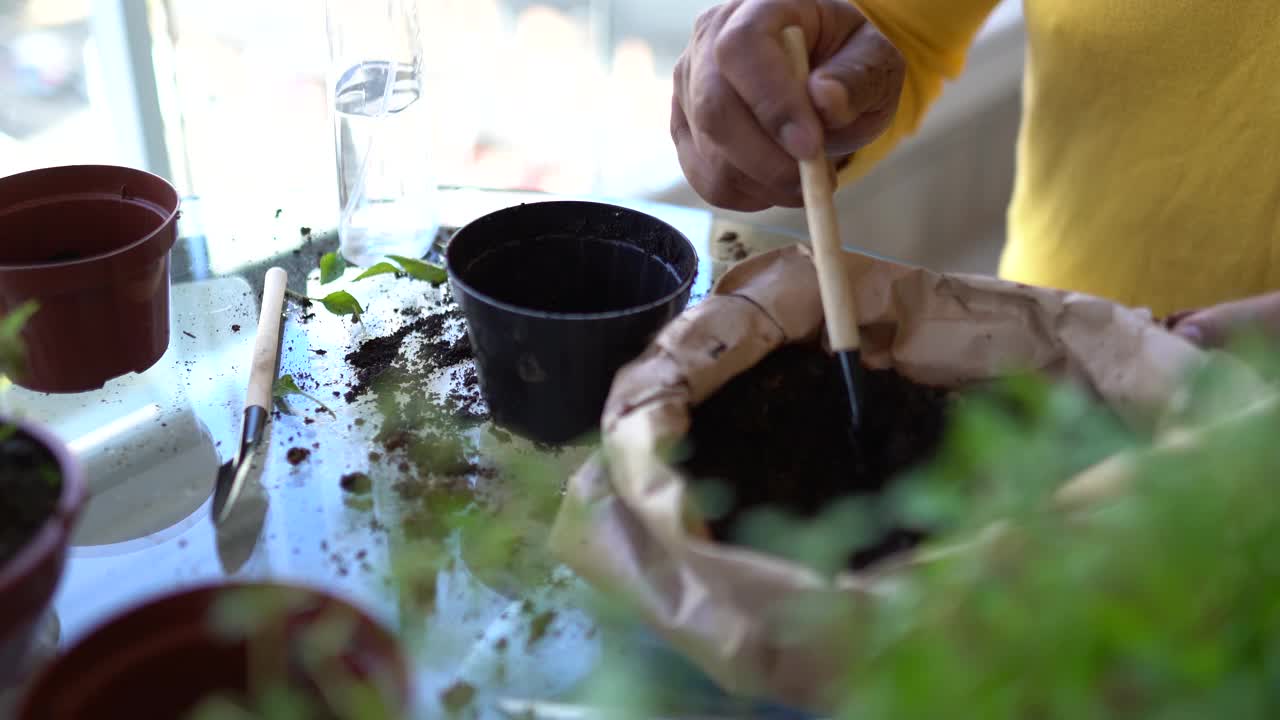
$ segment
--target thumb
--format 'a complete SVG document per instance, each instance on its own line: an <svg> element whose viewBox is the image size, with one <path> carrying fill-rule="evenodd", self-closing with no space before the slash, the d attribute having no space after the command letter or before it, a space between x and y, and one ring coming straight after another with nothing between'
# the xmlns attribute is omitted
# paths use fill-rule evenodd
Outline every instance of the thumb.
<svg viewBox="0 0 1280 720"><path fill-rule="evenodd" d="M1200 346L1220 349L1238 332L1253 329L1260 329L1273 335L1280 335L1280 293L1272 293L1223 304L1189 314L1173 325L1173 332Z"/></svg>
<svg viewBox="0 0 1280 720"><path fill-rule="evenodd" d="M828 132L836 132L850 128L863 117L870 114L883 114L889 116L896 110L905 77L905 61L895 47L869 22L864 22L834 54L818 66L811 74L809 82L810 95Z"/></svg>

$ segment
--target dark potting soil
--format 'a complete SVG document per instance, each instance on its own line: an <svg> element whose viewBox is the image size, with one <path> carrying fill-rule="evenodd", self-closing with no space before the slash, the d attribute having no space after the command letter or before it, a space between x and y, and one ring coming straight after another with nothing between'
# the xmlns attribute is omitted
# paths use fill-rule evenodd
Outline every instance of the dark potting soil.
<svg viewBox="0 0 1280 720"><path fill-rule="evenodd" d="M863 394L863 422L858 446L849 440L849 413L839 365L816 344L783 347L728 384L694 411L689 443L691 454L681 465L695 481L715 480L727 484L733 496L729 510L710 521L711 532L720 541L732 541L738 522L753 508L772 507L803 517L814 517L833 501L853 495L873 496L883 490L896 475L934 456L943 434L948 391L912 383L894 371L867 371ZM918 543L925 535L917 529L894 528L873 547L863 548L849 558L849 566L857 570Z"/></svg>
<svg viewBox="0 0 1280 720"><path fill-rule="evenodd" d="M16 433L0 442L0 567L4 566L31 538L55 510L61 493L62 485L55 458L44 446L22 433Z"/></svg>
<svg viewBox="0 0 1280 720"><path fill-rule="evenodd" d="M461 712L473 701L476 691L473 686L463 681L459 681L441 693L440 702L447 712L454 714Z"/></svg>
<svg viewBox="0 0 1280 720"><path fill-rule="evenodd" d="M717 238L716 251L725 259L731 260L736 262L744 259L749 256L749 252L746 247L741 241L737 232L727 231Z"/></svg>
<svg viewBox="0 0 1280 720"><path fill-rule="evenodd" d="M438 338L426 344L424 350L426 354L425 361L428 368L436 369L452 367L475 358L469 336L466 332L454 339Z"/></svg>
<svg viewBox="0 0 1280 720"><path fill-rule="evenodd" d="M485 543L463 543L464 555L470 546L496 547L494 556L467 557L472 573L493 588L525 587L549 577L555 565L543 558L540 520L524 493L512 493L507 485L497 481L501 470L485 460L476 426L490 419L482 398L470 342L461 312L446 288L427 292L428 303L403 307L398 312L403 328L361 342L345 358L355 375L346 392L348 401L364 400L371 406L368 423L374 430L369 476L383 477L398 497L397 527L407 541L437 546L455 532L485 532ZM491 539L488 524L482 528L464 520L475 512L502 513L527 523L515 537ZM363 477L342 476L341 480L348 504L369 497L359 493L367 486ZM436 593L424 585L421 592L411 592L406 600L424 610L430 609ZM503 443L504 433L492 436Z"/></svg>
<svg viewBox="0 0 1280 720"><path fill-rule="evenodd" d="M528 644L532 645L545 637L551 624L555 620L557 613L553 610L546 610L533 617L530 623L530 629L529 633Z"/></svg>
<svg viewBox="0 0 1280 720"><path fill-rule="evenodd" d="M344 475L340 479L340 486L345 492L357 495L366 495L370 493L372 488L372 482L370 477L365 473L359 472L355 472Z"/></svg>
<svg viewBox="0 0 1280 720"><path fill-rule="evenodd" d="M355 370L356 379L345 395L346 402L352 402L367 393L375 380L391 367L399 355L401 347L406 337L415 333L439 333L444 324L444 317L440 315L428 315L419 318L388 335L367 340L355 350L347 354L345 359Z"/></svg>
<svg viewBox="0 0 1280 720"><path fill-rule="evenodd" d="M447 300L444 306L426 315L419 315L419 310L407 309L401 313L415 319L391 334L366 341L346 356L346 360L355 370L355 379L344 396L349 403L367 394L378 396L400 392L419 395L427 377L439 371L457 369L443 396L433 395L427 398L442 407L454 421L471 427L489 419L489 413L480 396L470 338L462 324L462 315L456 303ZM410 336L422 337L421 350L415 355L409 355L402 350ZM379 406L386 405L385 398L378 397ZM384 432L396 423L384 423Z"/></svg>

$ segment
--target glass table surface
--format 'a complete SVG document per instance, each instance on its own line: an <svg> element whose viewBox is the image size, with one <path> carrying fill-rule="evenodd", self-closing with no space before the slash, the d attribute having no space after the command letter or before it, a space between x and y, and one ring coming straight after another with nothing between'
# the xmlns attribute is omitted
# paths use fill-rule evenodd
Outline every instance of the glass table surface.
<svg viewBox="0 0 1280 720"><path fill-rule="evenodd" d="M0 410L42 421L67 442L87 470L91 492L54 605L59 646L66 647L121 610L185 586L225 580L273 579L318 587L355 602L394 629L413 647L418 715L438 716L441 692L460 680L477 688L472 717L506 717L529 701L568 702L599 665L615 653L631 654L654 672L648 681L715 705L718 695L709 682L639 626L610 625L606 632L581 599L590 592L563 567L553 569L545 582L526 587L470 572L464 547L436 578L434 612L414 618L391 580L391 559L406 498L392 489L397 467L374 455L378 413L370 397L344 399L355 379L345 356L368 338L384 336L439 301L444 288L390 275L352 282L357 269L321 288L317 266L320 254L337 247L335 232L301 231L305 222L286 211L238 222L234 234L200 222L200 203L186 202L181 237L172 254L171 337L167 354L148 371L112 380L102 390L74 395L45 395L10 386L0 396ZM305 398L291 398L292 414L277 414L268 426L266 460L250 481L227 523L215 529L209 509L216 468L236 447L264 273L273 264L288 269L290 290L311 297L346 288L366 306L362 324L287 302L279 368L334 411L327 415ZM729 265L748 254L800 240L787 232L731 222L704 210L608 199L666 220L693 241L701 257L695 301ZM492 211L523 202L565 198L529 193L452 188L443 191L441 225L454 228ZM548 452L516 441L514 452L540 458L566 479L587 457L585 448ZM366 501L354 502L339 478L356 471L371 475L374 488ZM490 494L519 493L503 476L472 478ZM523 717L586 717L546 704ZM530 524L528 542L541 542L543 528ZM479 447L493 447L493 434L481 429ZM310 453L295 464L286 459L291 449ZM443 380L423 377L424 386Z"/></svg>

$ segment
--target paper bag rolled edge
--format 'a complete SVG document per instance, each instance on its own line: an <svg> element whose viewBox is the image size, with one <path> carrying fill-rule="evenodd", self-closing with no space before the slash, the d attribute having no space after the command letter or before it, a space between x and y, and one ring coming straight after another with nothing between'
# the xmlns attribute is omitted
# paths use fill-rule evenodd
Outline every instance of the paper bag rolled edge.
<svg viewBox="0 0 1280 720"><path fill-rule="evenodd" d="M756 256L732 268L717 285L711 297L673 321L642 356L619 372L603 419L606 452L612 453L609 473L598 467L595 486L587 488L589 467L574 476L553 539L554 550L583 577L637 601L648 621L728 690L764 692L802 707L822 707L821 687L834 670L825 663L839 647L779 645L760 605L821 589L822 583L805 569L758 553L707 543L690 517L683 476L660 458L688 431L692 407L782 344L812 338L821 332L822 316L814 269L806 247L796 246ZM1088 296L1025 286L987 277L942 274L850 253L846 269L856 279L865 358L872 367L893 367L919 382L956 386L1014 368L996 366L1001 355L1017 357L1027 369L1059 371L1084 383L1127 418L1138 423L1158 414L1182 370L1196 361L1199 351L1155 325L1148 314ZM873 598L890 581L845 574L835 585L855 599ZM591 521L574 525L564 518L576 514ZM607 514L590 511L601 503L609 504ZM585 505L584 490L600 495Z"/></svg>

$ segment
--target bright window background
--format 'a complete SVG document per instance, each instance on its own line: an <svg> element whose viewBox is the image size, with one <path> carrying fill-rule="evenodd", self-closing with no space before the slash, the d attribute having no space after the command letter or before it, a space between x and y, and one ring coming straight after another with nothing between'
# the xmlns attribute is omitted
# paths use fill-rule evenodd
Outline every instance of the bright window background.
<svg viewBox="0 0 1280 720"><path fill-rule="evenodd" d="M183 190L221 204L245 207L288 206L299 198L313 196L316 204L336 205L333 133L329 123L324 79L327 55L323 3L317 0L274 0L265 3L246 0L152 0L150 16L152 35L156 40L157 83L164 89L162 107L169 136L175 178Z"/></svg>
<svg viewBox="0 0 1280 720"><path fill-rule="evenodd" d="M304 202L315 209L336 207L333 136L325 77L328 55L322 0L0 0L0 173L71 162L115 162L144 167L172 178L184 192L244 211ZM700 0L421 0L425 12L427 93L440 182L447 184L632 195L666 187L680 175L667 134L671 70L698 12L711 3Z"/></svg>
<svg viewBox="0 0 1280 720"><path fill-rule="evenodd" d="M30 0L0 0L0 175L42 166L69 162L116 161L121 159L113 149L114 131L103 105L90 101L91 75L98 69L91 37L88 0Z"/></svg>
<svg viewBox="0 0 1280 720"><path fill-rule="evenodd" d="M171 178L183 192L203 197L205 224L239 223L286 206L318 223L337 216L335 152L326 82L328 51L322 0L0 0L0 175L35 167L76 162L112 162L144 168ZM667 132L672 69L696 18L713 0L420 0L425 14L428 132L435 145L435 173L440 183L624 196L654 196L681 182L681 173Z"/></svg>
<svg viewBox="0 0 1280 720"><path fill-rule="evenodd" d="M637 17L648 15L655 7L640 0L564 0L540 2L513 0L421 0L424 11L426 90L436 162L435 173L442 184L631 195L665 187L680 177L667 129L672 68L696 16L708 3L696 0L672 3L664 23L635 25L641 32L619 30L634 19L618 11L624 5ZM161 85L172 85L163 95L167 127L180 129L169 151L179 180L192 194L262 209L300 202L337 209L333 138L325 76L328 60L323 1L279 0L269 3L246 0L153 0L151 18L157 41L157 70Z"/></svg>

